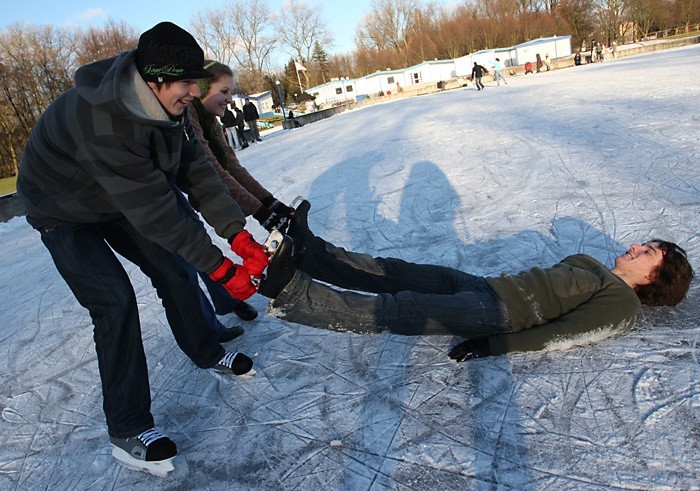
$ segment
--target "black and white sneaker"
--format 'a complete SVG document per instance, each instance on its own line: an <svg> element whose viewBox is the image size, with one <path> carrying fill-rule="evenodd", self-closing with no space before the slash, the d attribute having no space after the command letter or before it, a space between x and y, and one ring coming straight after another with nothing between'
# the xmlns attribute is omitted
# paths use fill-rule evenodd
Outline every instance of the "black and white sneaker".
<svg viewBox="0 0 700 491"><path fill-rule="evenodd" d="M143 471L163 478L174 469L172 462L177 453L176 445L171 439L152 428L134 437L124 438L109 437L113 447L112 455L118 463L132 470Z"/></svg>
<svg viewBox="0 0 700 491"><path fill-rule="evenodd" d="M256 374L253 368L253 360L244 354L239 352L232 353L227 351L220 361L212 367L214 371L228 375L232 374L237 376L246 375L252 376Z"/></svg>

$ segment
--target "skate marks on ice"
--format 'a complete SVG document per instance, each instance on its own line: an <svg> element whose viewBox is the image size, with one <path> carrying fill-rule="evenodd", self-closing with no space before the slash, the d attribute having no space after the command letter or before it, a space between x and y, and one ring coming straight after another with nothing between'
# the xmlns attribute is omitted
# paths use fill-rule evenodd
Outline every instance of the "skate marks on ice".
<svg viewBox="0 0 700 491"><path fill-rule="evenodd" d="M409 338L332 333L264 318L246 327L246 336L229 344L255 357L257 375L252 381L222 384L192 365L176 347L148 281L134 276L142 316L156 424L179 444L174 472L164 479L129 471L114 463L107 441L89 318L72 304L34 230L13 221L1 225L3 284L1 347L7 356L0 360L0 489L32 489L58 485L70 489L375 489L695 489L700 481L698 450L700 299L696 282L688 300L675 309L643 310L635 328L623 336L568 352L521 354L455 364L445 354L458 340L448 337ZM634 242L658 235L683 243L697 266L698 183L697 152L697 83L700 49L645 58L643 84L624 73L615 78L616 63L602 69L556 71L546 78L518 79L507 90L482 92L479 102L451 91L352 112L305 127L305 136L324 135L317 145L283 134L254 149L245 163L285 197L303 194L312 200L311 230L341 245L363 251L449 265L484 275L549 263L571 253L586 252L604 261ZM676 82L661 93L648 81L664 57L671 56ZM257 310L264 311L264 299L252 299ZM305 176L289 162L303 162Z"/></svg>

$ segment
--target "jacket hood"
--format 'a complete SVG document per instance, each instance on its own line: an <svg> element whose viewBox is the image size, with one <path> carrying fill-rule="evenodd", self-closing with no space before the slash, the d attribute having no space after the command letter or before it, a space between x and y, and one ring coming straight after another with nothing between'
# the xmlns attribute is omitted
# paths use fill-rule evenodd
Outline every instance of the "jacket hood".
<svg viewBox="0 0 700 491"><path fill-rule="evenodd" d="M90 104L118 117L158 126L172 126L179 124L172 121L151 90L138 72L135 62L135 50L120 53L119 55L86 65L77 70L75 76L75 86L80 96Z"/></svg>

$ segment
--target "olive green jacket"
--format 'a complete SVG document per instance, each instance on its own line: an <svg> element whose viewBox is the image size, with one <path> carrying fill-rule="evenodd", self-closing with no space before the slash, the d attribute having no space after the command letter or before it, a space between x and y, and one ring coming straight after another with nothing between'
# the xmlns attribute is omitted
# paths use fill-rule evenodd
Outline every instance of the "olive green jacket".
<svg viewBox="0 0 700 491"><path fill-rule="evenodd" d="M533 268L514 275L485 278L489 285L504 303L509 316L512 329L511 333L490 336L488 341L493 355L514 351L529 351L583 343L587 339L600 339L631 328L641 304L633 289L601 263L589 256L580 254L568 257L550 268Z"/></svg>

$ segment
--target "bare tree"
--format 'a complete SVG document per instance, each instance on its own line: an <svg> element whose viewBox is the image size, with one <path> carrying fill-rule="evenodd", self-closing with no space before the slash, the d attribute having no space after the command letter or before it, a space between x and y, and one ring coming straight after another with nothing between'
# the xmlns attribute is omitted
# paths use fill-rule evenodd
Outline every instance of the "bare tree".
<svg viewBox="0 0 700 491"><path fill-rule="evenodd" d="M313 10L302 0L286 0L281 13L277 19L276 25L278 39L280 43L288 48L290 54L297 60L303 63L311 60L316 43L325 48L333 44L333 37L322 17L322 12L317 9Z"/></svg>
<svg viewBox="0 0 700 491"><path fill-rule="evenodd" d="M456 19L454 10L443 6L437 8L436 13L436 29L433 34L439 57L443 58L454 59L467 53L462 37L462 27L460 22Z"/></svg>
<svg viewBox="0 0 700 491"><path fill-rule="evenodd" d="M667 6L658 0L626 0L627 8L630 20L633 22L637 31L641 37L647 37L650 31L658 29L660 21L663 17Z"/></svg>
<svg viewBox="0 0 700 491"><path fill-rule="evenodd" d="M205 52L205 56L225 64L231 66L235 58L234 54L236 49L238 35L233 24L231 15L227 7L223 7L216 9L209 9L196 12L190 22L190 31L200 44Z"/></svg>
<svg viewBox="0 0 700 491"><path fill-rule="evenodd" d="M700 21L700 1L696 0L675 0L673 16L688 29L691 22L696 21Z"/></svg>
<svg viewBox="0 0 700 491"><path fill-rule="evenodd" d="M237 36L235 49L233 55L237 61L242 72L239 76L240 82L250 90L259 90L264 87L263 76L265 69L269 67L270 56L276 44L276 40L274 35L272 14L268 6L261 0L240 0L228 6L231 16L231 23Z"/></svg>
<svg viewBox="0 0 700 491"><path fill-rule="evenodd" d="M410 39L410 31L418 6L417 0L373 0L371 12L364 16L356 33L356 44L358 48L362 48L382 50L389 49L393 50L400 55L405 63L406 59L407 49Z"/></svg>
<svg viewBox="0 0 700 491"><path fill-rule="evenodd" d="M76 64L80 66L102 59L108 58L116 55L124 51L137 48L139 34L135 27L127 25L123 20L118 22L110 18L105 25L101 27L91 27L78 36L79 40L76 44L77 57Z"/></svg>
<svg viewBox="0 0 700 491"><path fill-rule="evenodd" d="M522 14L528 12L536 12L540 10L540 5L538 0L514 0L515 5L518 13Z"/></svg>
<svg viewBox="0 0 700 491"><path fill-rule="evenodd" d="M73 81L72 76L75 69L75 36L66 30L48 26L38 27L31 25L14 24L0 34L0 76L3 82L0 92L0 157L2 174L14 174L18 168L20 157L30 133L38 117L49 104L63 92L72 86Z"/></svg>
<svg viewBox="0 0 700 491"><path fill-rule="evenodd" d="M234 70L240 90L247 92L254 92L265 88L264 74L268 72L271 54L276 44L272 13L264 0L237 0L226 3L222 8L201 11L194 15L190 23L190 30L203 48L206 56L228 65Z"/></svg>
<svg viewBox="0 0 700 491"><path fill-rule="evenodd" d="M307 68L312 68L311 64L316 46L332 46L333 39L325 21L322 19L320 10L311 8L302 0L287 0L279 16L277 16L276 27L279 42L287 48L289 53L300 63ZM308 88L310 75L308 69L301 71ZM318 67L316 71L320 71L322 67Z"/></svg>
<svg viewBox="0 0 700 491"><path fill-rule="evenodd" d="M625 0L597 0L598 28L604 40L610 41L618 37L621 32L621 26L627 21L627 4Z"/></svg>
<svg viewBox="0 0 700 491"><path fill-rule="evenodd" d="M594 0L562 0L558 8L558 15L568 24L572 38L572 46L581 46L582 42L590 37L593 32L595 27L594 8Z"/></svg>

